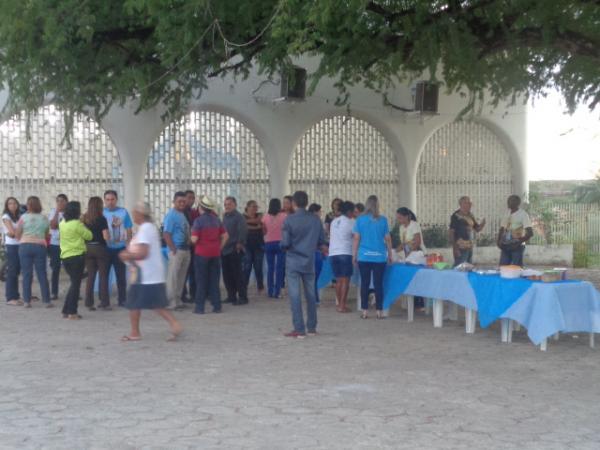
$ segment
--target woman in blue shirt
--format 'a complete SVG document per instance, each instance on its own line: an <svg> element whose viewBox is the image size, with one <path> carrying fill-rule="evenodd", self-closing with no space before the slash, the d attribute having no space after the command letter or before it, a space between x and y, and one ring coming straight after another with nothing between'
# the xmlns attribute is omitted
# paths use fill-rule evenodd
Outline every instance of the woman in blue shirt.
<svg viewBox="0 0 600 450"><path fill-rule="evenodd" d="M361 278L361 306L363 319L368 318L368 300L369 288L372 281L375 292L377 316L378 320L384 318L382 310L383 302L383 278L387 262L392 262L392 251L391 240L387 218L379 213L379 205L378 198L372 194L367 200L364 214L357 218L353 231L354 235L353 246L353 263L358 265Z"/></svg>

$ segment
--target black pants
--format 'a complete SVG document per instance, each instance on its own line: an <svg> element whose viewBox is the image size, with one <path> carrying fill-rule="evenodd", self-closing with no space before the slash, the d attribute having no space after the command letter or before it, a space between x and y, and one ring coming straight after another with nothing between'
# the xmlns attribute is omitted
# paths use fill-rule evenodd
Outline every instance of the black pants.
<svg viewBox="0 0 600 450"><path fill-rule="evenodd" d="M361 309L368 310L368 301L371 279L373 280L373 284L376 300L376 309L379 311L383 309L383 279L386 266L385 262L381 263L373 262L359 262L358 264L361 278L361 284L360 288L361 292Z"/></svg>
<svg viewBox="0 0 600 450"><path fill-rule="evenodd" d="M85 266L85 259L84 255L78 255L61 260L70 279L70 286L66 296L62 312L63 314L72 315L76 315L78 310L78 303L82 278Z"/></svg>
<svg viewBox="0 0 600 450"><path fill-rule="evenodd" d="M56 245L48 245L48 256L50 261L51 275L51 282L50 284L52 297L57 297L59 289L59 281L61 265L60 252L60 246Z"/></svg>
<svg viewBox="0 0 600 450"><path fill-rule="evenodd" d="M118 292L118 303L121 307L125 304L126 300L126 291L127 287L126 278L126 266L124 262L120 260L119 253L124 249L116 249L108 248L109 258L107 273L110 274L110 270L111 266L114 267L117 286Z"/></svg>
<svg viewBox="0 0 600 450"><path fill-rule="evenodd" d="M223 278L227 293L227 298L232 302L236 302L238 298L242 302L247 302L247 289L244 274L242 268L242 261L244 256L244 252L238 252L234 251L232 254L222 255L222 266Z"/></svg>

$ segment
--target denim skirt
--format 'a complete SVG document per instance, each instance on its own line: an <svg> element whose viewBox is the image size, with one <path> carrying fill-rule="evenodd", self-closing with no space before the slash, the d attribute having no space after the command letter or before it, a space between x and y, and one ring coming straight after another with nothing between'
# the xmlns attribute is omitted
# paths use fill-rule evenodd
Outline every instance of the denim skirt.
<svg viewBox="0 0 600 450"><path fill-rule="evenodd" d="M162 309L167 307L168 303L166 291L166 283L161 283L157 284L132 284L129 288L125 305L126 308L131 310L150 309Z"/></svg>

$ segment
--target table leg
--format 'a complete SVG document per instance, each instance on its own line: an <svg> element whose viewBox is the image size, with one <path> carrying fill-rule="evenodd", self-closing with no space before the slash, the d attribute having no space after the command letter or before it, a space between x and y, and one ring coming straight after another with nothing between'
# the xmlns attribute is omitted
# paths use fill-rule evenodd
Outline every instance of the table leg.
<svg viewBox="0 0 600 450"><path fill-rule="evenodd" d="M476 329L476 317L477 313L476 311L471 309L465 308L465 332L468 334L474 334L474 333Z"/></svg>
<svg viewBox="0 0 600 450"><path fill-rule="evenodd" d="M356 307L357 311L361 312L361 298L360 285L358 285L356 290L357 294L357 303Z"/></svg>
<svg viewBox="0 0 600 450"><path fill-rule="evenodd" d="M547 351L547 339L545 339L541 342L540 346L540 350L543 351Z"/></svg>
<svg viewBox="0 0 600 450"><path fill-rule="evenodd" d="M409 322L413 322L414 320L414 297L412 296L406 296L407 308L407 313L408 317L407 321Z"/></svg>
<svg viewBox="0 0 600 450"><path fill-rule="evenodd" d="M433 300L428 298L426 298L425 300L424 298L425 308L425 314L428 315L432 314L432 304Z"/></svg>
<svg viewBox="0 0 600 450"><path fill-rule="evenodd" d="M439 328L443 327L443 308L444 304L443 300L438 299L434 299L433 302L433 321L434 327Z"/></svg>
<svg viewBox="0 0 600 450"><path fill-rule="evenodd" d="M506 319L501 319L501 342L506 343L512 343L513 321L509 319L504 318Z"/></svg>
<svg viewBox="0 0 600 450"><path fill-rule="evenodd" d="M593 332L589 334L589 342L590 348L595 348L595 336Z"/></svg>

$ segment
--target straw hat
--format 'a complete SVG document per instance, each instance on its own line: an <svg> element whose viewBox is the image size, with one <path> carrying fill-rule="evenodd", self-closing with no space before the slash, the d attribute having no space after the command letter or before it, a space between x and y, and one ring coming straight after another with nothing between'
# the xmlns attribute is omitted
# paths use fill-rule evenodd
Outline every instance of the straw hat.
<svg viewBox="0 0 600 450"><path fill-rule="evenodd" d="M215 209L215 205L213 201L208 197L206 195L201 199L200 204L200 206L205 209L212 210L214 211Z"/></svg>

